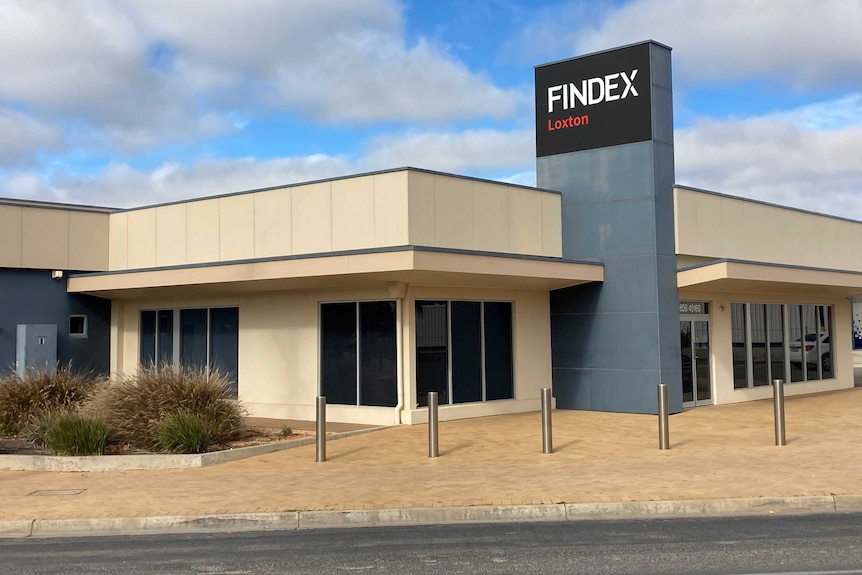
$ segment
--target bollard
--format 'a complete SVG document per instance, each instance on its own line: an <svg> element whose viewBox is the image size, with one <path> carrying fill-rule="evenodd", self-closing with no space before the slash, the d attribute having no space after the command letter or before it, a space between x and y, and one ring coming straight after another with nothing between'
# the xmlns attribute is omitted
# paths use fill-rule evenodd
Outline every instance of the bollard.
<svg viewBox="0 0 862 575"><path fill-rule="evenodd" d="M784 381L781 379L775 379L773 383L774 409L775 445L780 446L786 445L785 425L784 404Z"/></svg>
<svg viewBox="0 0 862 575"><path fill-rule="evenodd" d="M439 453L438 434L438 392L429 392L428 395L428 443L428 457L433 458L438 457Z"/></svg>
<svg viewBox="0 0 862 575"><path fill-rule="evenodd" d="M658 394L658 417L659 439L659 450L670 450L669 437L669 419L668 396L668 385L659 383L657 392Z"/></svg>
<svg viewBox="0 0 862 575"><path fill-rule="evenodd" d="M551 409L552 401L552 393L550 388L541 388L541 395L542 419L542 437L543 453L548 454L553 453L552 430Z"/></svg>
<svg viewBox="0 0 862 575"><path fill-rule="evenodd" d="M317 396L317 403L316 428L316 462L326 462L326 396Z"/></svg>

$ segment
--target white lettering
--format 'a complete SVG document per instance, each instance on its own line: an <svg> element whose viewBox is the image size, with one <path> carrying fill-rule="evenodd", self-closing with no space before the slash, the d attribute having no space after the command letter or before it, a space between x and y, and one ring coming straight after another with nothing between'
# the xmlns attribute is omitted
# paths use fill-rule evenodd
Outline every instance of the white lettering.
<svg viewBox="0 0 862 575"><path fill-rule="evenodd" d="M604 100L604 82L602 78L593 78L588 80L589 94L588 104L592 105L600 103ZM595 93L594 87L598 87L598 94Z"/></svg>
<svg viewBox="0 0 862 575"><path fill-rule="evenodd" d="M626 85L620 99L626 98L630 91L634 97L639 95L633 84L634 79L637 74L638 69L634 69L629 77L622 71L621 76L624 81Z"/></svg>
<svg viewBox="0 0 862 575"><path fill-rule="evenodd" d="M620 74L612 74L604 77L605 97L605 101L614 101L619 99L621 97L617 94L612 94L612 91L620 85L616 82L612 82L612 80L620 76Z"/></svg>
<svg viewBox="0 0 862 575"><path fill-rule="evenodd" d="M579 91L574 83L569 84L570 93L572 97L571 106L574 109L574 100L576 97L582 106L587 106L587 82L588 81L584 80L581 85L581 90Z"/></svg>
<svg viewBox="0 0 862 575"><path fill-rule="evenodd" d="M639 96L638 92L633 83L639 69L634 69L628 74L623 71L599 77L582 80L579 87L576 83L569 83L548 87L548 112L553 114L555 107L555 102L560 102L563 110L567 110L575 108L578 102L583 107L605 102L620 100L624 99L630 95L635 97ZM617 93L621 85L616 79L622 78L624 85L622 93Z"/></svg>
<svg viewBox="0 0 862 575"><path fill-rule="evenodd" d="M548 112L551 113L553 112L553 103L561 99L561 95L554 95L554 92L558 92L563 87L559 85L558 86L548 87Z"/></svg>

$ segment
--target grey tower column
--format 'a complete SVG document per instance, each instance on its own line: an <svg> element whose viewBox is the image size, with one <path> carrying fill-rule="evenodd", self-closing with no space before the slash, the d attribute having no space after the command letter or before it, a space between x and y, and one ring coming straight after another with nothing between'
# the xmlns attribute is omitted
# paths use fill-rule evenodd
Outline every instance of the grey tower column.
<svg viewBox="0 0 862 575"><path fill-rule="evenodd" d="M537 159L538 187L562 192L562 257L579 260L601 260L604 265L604 282L553 291L551 297L553 388L560 408L646 413L657 413L656 386L660 383L668 384L670 412L682 411L681 359L679 324L679 301L676 276L673 193L674 175L671 63L670 49L652 41L629 49L648 50L651 139L541 157Z"/></svg>

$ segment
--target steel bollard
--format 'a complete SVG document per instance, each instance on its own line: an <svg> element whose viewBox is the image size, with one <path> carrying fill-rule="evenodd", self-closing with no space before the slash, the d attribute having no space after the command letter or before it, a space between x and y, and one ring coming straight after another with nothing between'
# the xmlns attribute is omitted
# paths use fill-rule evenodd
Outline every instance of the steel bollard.
<svg viewBox="0 0 862 575"><path fill-rule="evenodd" d="M317 406L316 415L316 462L326 462L326 396L318 396L316 406Z"/></svg>
<svg viewBox="0 0 862 575"><path fill-rule="evenodd" d="M542 417L542 437L543 453L548 454L553 453L552 430L551 408L552 402L552 392L550 388L541 388L541 395Z"/></svg>
<svg viewBox="0 0 862 575"><path fill-rule="evenodd" d="M438 392L429 392L427 397L428 409L428 457L434 458L439 456L438 429Z"/></svg>
<svg viewBox="0 0 862 575"><path fill-rule="evenodd" d="M658 418L659 440L659 450L670 450L669 435L669 418L668 395L668 385L659 383L657 391L658 397Z"/></svg>
<svg viewBox="0 0 862 575"><path fill-rule="evenodd" d="M784 404L784 381L781 379L775 379L773 383L774 409L775 445L780 446L786 445L785 423Z"/></svg>

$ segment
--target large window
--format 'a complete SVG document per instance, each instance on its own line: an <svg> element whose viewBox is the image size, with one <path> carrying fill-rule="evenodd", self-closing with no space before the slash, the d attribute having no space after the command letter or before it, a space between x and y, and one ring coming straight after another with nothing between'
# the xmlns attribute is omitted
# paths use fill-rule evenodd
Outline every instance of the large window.
<svg viewBox="0 0 862 575"><path fill-rule="evenodd" d="M235 397L238 392L238 307L224 308L203 308L146 310L140 312L140 363L144 365L171 366L175 369L182 367L204 367L221 369L230 381L230 390Z"/></svg>
<svg viewBox="0 0 862 575"><path fill-rule="evenodd" d="M786 382L802 382L833 378L834 374L831 344L833 306L816 305L746 303L731 303L731 317L734 387L738 389L769 385L773 379L782 379Z"/></svg>
<svg viewBox="0 0 862 575"><path fill-rule="evenodd" d="M321 303L321 389L329 404L337 404L394 407L397 401L396 301L375 301L371 302Z"/></svg>
<svg viewBox="0 0 862 575"><path fill-rule="evenodd" d="M417 301L415 306L416 322L416 367L417 405L426 406L428 392L437 392L440 405L514 398L512 336L512 304L507 302L447 301Z"/></svg>

